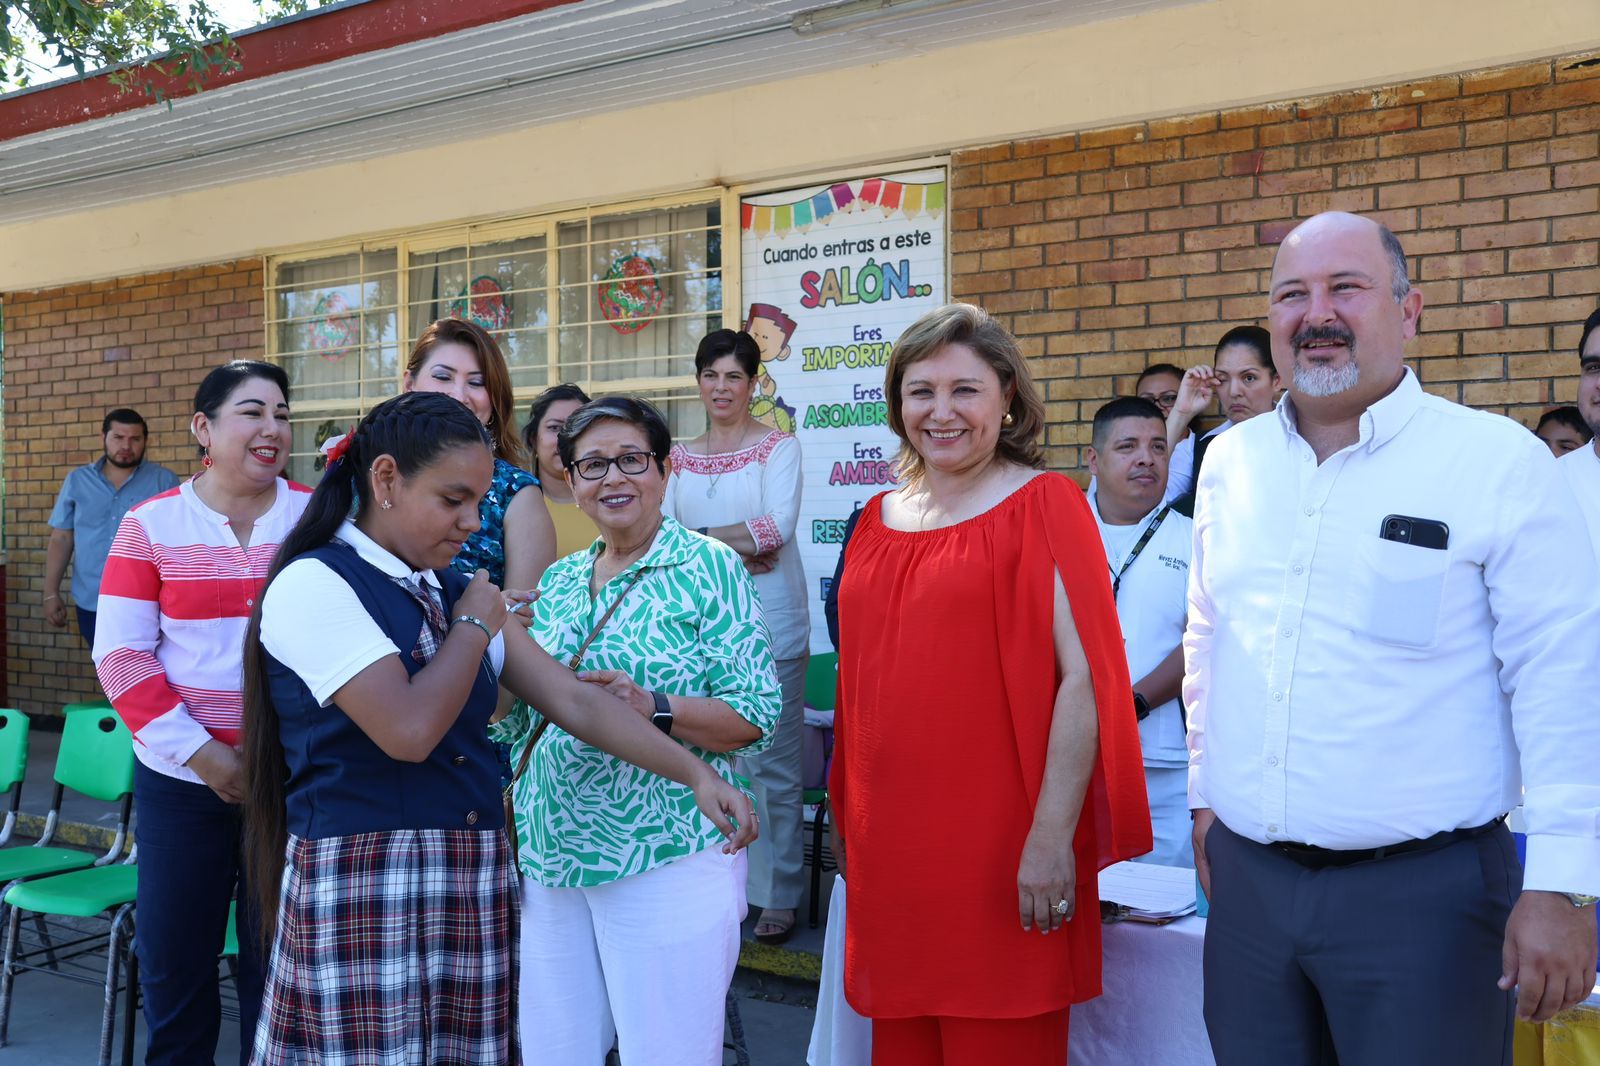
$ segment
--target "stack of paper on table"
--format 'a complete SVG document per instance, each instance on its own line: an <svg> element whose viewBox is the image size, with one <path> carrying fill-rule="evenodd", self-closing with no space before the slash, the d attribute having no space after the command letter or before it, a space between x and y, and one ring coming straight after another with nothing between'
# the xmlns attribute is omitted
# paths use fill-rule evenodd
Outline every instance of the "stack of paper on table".
<svg viewBox="0 0 1600 1066"><path fill-rule="evenodd" d="M1129 919L1156 922L1168 921L1195 912L1197 903L1195 871L1190 869L1127 861L1107 867L1099 876L1099 896L1102 902L1114 903L1125 910Z"/></svg>

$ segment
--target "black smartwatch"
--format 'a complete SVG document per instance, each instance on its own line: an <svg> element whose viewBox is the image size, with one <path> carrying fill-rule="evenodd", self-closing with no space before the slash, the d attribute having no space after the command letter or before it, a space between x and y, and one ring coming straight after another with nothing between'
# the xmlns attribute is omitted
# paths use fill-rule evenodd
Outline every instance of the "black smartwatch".
<svg viewBox="0 0 1600 1066"><path fill-rule="evenodd" d="M664 693L657 691L652 691L652 696L654 703L654 710L650 720L665 734L670 735L672 731L674 716L668 697Z"/></svg>
<svg viewBox="0 0 1600 1066"><path fill-rule="evenodd" d="M1136 720L1141 722L1147 718L1151 712L1151 708L1144 696L1137 692L1133 692L1133 702L1136 715Z"/></svg>

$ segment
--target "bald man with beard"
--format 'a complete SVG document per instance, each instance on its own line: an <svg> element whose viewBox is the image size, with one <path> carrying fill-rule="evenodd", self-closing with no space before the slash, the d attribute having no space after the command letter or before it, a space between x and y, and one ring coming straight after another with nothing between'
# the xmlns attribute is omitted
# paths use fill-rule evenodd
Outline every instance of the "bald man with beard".
<svg viewBox="0 0 1600 1066"><path fill-rule="evenodd" d="M1273 266L1268 311L1273 360L1289 394L1273 413L1245 422L1216 442L1199 477L1185 653L1195 856L1212 904L1205 948L1205 1018L1218 1066L1448 1063L1452 1066L1510 1066L1513 1016L1541 1021L1586 997L1595 979L1595 894L1600 893L1600 764L1595 760L1593 678L1600 673L1600 605L1594 559L1573 560L1572 544L1584 538L1575 503L1546 447L1518 423L1427 395L1402 357L1423 308L1397 238L1376 221L1331 212L1306 220L1283 241ZM1519 863L1503 816L1522 804L1528 831L1526 872Z"/></svg>

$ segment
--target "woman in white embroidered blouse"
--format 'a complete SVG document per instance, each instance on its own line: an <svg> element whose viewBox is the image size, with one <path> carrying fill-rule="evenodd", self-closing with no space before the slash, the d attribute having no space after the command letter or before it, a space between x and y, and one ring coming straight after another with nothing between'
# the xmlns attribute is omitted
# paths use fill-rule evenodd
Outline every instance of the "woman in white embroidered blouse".
<svg viewBox="0 0 1600 1066"><path fill-rule="evenodd" d="M760 364L759 347L748 333L725 329L712 332L700 342L695 360L699 393L708 415L707 433L672 448L672 472L662 510L683 525L734 547L754 576L782 688L783 707L771 748L744 761L753 782L762 828L761 838L749 848L748 902L763 909L754 933L759 941L781 943L791 935L803 888L801 755L805 671L810 640L804 573L795 538L802 490L801 449L796 438L760 423L748 413Z"/></svg>

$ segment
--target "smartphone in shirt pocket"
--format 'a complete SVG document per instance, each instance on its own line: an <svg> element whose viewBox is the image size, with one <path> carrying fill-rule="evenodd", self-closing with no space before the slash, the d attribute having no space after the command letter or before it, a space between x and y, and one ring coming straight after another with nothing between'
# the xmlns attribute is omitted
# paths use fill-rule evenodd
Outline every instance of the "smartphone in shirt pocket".
<svg viewBox="0 0 1600 1066"><path fill-rule="evenodd" d="M1425 649L1436 643L1444 589L1450 560L1448 526L1440 521L1390 513L1381 521L1377 538L1363 540L1358 553L1362 579L1353 584L1366 589L1358 616L1364 632L1378 640L1403 647Z"/></svg>

